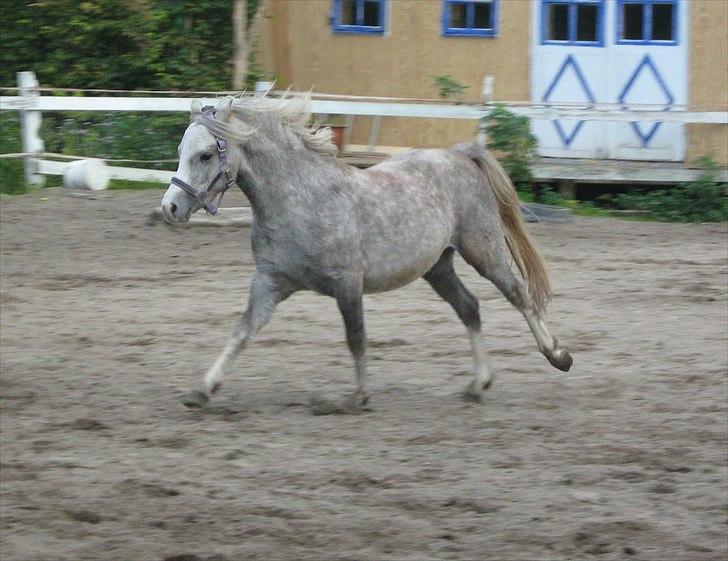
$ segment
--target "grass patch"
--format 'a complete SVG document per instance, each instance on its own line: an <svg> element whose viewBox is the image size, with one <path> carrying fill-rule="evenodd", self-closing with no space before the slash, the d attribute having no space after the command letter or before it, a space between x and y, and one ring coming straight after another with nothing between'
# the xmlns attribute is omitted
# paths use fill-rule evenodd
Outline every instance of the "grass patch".
<svg viewBox="0 0 728 561"><path fill-rule="evenodd" d="M518 190L519 197L523 203L532 202L571 209L573 215L593 217L615 217L628 220L641 221L682 222L715 222L728 221L728 185L716 181L717 166L704 158L700 163L704 164L705 172L701 177L694 181L681 184L669 189L623 193L616 195L602 195L593 202L568 199L550 187L542 188L535 197L531 191Z"/></svg>
<svg viewBox="0 0 728 561"><path fill-rule="evenodd" d="M166 183L132 181L124 180L111 180L108 189L111 190L132 190L136 191L152 189L164 189L169 185Z"/></svg>
<svg viewBox="0 0 728 561"><path fill-rule="evenodd" d="M6 159L4 158L0 160L0 193L14 195L26 192L26 187L24 173L24 164L22 159ZM19 117L16 112L4 112L0 114L0 153L16 153L21 152Z"/></svg>
<svg viewBox="0 0 728 561"><path fill-rule="evenodd" d="M550 187L545 187L540 190L538 196L534 195L533 191L529 190L519 190L518 193L520 200L525 203L536 203L560 207L569 208L574 215L594 217L614 217L613 212L608 209L602 208L593 203L586 201L580 201L572 199L568 199Z"/></svg>
<svg viewBox="0 0 728 561"><path fill-rule="evenodd" d="M728 221L728 185L716 181L717 166L710 161L704 159L701 163L705 164L706 170L701 177L694 181L682 184L672 189L664 189L647 192L625 193L617 196L615 201L617 206L622 209L642 211L655 220L666 222L715 222Z"/></svg>

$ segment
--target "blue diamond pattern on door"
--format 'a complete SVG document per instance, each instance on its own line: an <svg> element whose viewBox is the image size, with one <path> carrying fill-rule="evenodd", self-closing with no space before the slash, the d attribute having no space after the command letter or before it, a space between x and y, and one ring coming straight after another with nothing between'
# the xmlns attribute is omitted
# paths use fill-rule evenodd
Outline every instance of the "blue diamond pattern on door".
<svg viewBox="0 0 728 561"><path fill-rule="evenodd" d="M543 101L547 102L560 101L581 101L593 103L596 102L594 96L586 80L573 55L568 55L559 69L551 83L544 94ZM569 124L573 122L557 119L552 121L557 132L565 147L569 147L584 124L585 121L576 121L569 132ZM578 84L577 89L581 89L581 95L574 93L573 87L569 87L565 95L559 95L558 87L562 80L567 81L569 72L573 73L573 81ZM575 99L580 96L584 99Z"/></svg>
<svg viewBox="0 0 728 561"><path fill-rule="evenodd" d="M687 104L687 33L690 2L682 0L532 0L531 46L531 100L537 102L578 104L587 107L592 104L606 104L627 108L647 105L652 110L677 110ZM666 122L563 120L535 120L531 122L533 132L539 142L539 154L549 157L632 159L640 160L683 160L686 144L684 124ZM665 29L659 34L650 31L652 7L656 2L663 9L668 2L672 7L673 35L669 41L663 40ZM643 40L624 40L620 22L631 24L630 33L634 34L635 22L626 22L630 14L642 13L644 26ZM579 14L597 14L596 25L583 26ZM597 29L597 36L588 41L580 40L584 29ZM662 40L651 41L652 34Z"/></svg>
<svg viewBox="0 0 728 561"><path fill-rule="evenodd" d="M674 105L674 98L654 63L649 55L645 55L625 84L618 100L623 106L627 107L631 104L647 104L656 103L662 105ZM662 123L658 122L646 124L647 123L630 122L631 127L641 141L643 146L647 147Z"/></svg>

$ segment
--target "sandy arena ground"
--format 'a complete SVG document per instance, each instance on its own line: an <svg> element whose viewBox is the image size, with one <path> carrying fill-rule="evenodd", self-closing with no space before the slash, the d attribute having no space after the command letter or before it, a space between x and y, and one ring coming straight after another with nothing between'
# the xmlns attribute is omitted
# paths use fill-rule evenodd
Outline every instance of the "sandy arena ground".
<svg viewBox="0 0 728 561"><path fill-rule="evenodd" d="M189 411L178 402L182 390L198 385L242 310L252 267L248 228L173 228L147 221L162 191L102 193L86 200L55 189L2 201L0 231L2 374L0 378L1 560L169 560L563 560L568 559L725 560L728 555L727 406L727 225L674 225L580 218L569 224L531 227L549 265L556 292L550 310L552 331L575 356L575 366L567 375L553 369L539 353L523 319L492 286L460 262L463 281L479 298L497 381L480 405L461 401L471 362L467 337L451 309L421 280L399 291L366 297L373 397L371 413L345 416L313 416L307 405L311 394L342 396L353 389L353 372L334 300L300 292L281 305L273 320L244 354L209 410Z"/></svg>

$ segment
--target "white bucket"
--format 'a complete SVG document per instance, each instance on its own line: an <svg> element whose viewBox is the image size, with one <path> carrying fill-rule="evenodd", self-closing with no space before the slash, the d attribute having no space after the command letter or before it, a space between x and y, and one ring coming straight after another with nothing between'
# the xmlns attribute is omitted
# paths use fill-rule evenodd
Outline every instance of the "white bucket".
<svg viewBox="0 0 728 561"><path fill-rule="evenodd" d="M102 190L107 188L110 180L110 172L108 167L103 161L99 160L88 159L74 161L69 164L65 170L63 176L63 185L68 188L79 189Z"/></svg>

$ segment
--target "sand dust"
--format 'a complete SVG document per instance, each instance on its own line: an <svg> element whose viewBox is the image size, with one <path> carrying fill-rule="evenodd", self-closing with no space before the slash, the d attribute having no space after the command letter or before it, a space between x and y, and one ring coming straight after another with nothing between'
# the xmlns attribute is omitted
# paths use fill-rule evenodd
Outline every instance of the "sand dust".
<svg viewBox="0 0 728 561"><path fill-rule="evenodd" d="M422 282L365 300L373 394L369 413L315 417L308 408L310 395L341 396L353 390L353 371L335 301L304 292L283 303L206 410L187 410L178 401L183 390L197 385L224 343L243 306L252 269L248 228L176 228L147 223L162 191L101 193L88 200L55 189L3 200L0 238L2 374L0 378L1 522L2 560L143 560L190 561L275 560L562 560L566 559L723 560L727 555L727 348L726 225L674 225L580 218L570 224L530 226L549 264L555 295L549 312L552 331L576 357L571 373L558 372L540 355L523 319L492 286L460 262L463 281L479 297L496 381L481 404L465 403L459 395L469 380L470 356L467 335L451 310Z"/></svg>

